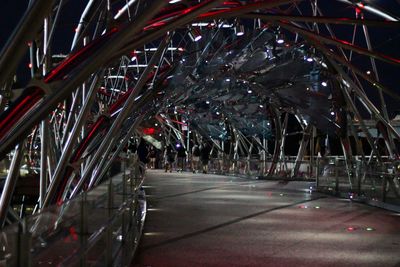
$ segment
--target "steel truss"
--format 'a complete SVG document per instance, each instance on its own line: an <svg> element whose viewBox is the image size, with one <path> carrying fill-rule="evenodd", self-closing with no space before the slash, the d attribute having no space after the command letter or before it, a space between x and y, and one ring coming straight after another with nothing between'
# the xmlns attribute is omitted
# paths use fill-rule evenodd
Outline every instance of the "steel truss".
<svg viewBox="0 0 400 267"><path fill-rule="evenodd" d="M397 16L367 2L357 3L343 0L333 1L337 7L353 11L353 16L331 16L323 3L314 0L232 1L181 1L171 4L166 1L113 1L91 0L79 11L81 15L72 40L61 40L70 43L71 50L60 55L54 53L60 24L64 14L71 4L61 0L54 1L36 0L31 2L17 27L2 50L0 58L0 156L7 172L0 202L0 218L2 225L11 221L13 210L12 198L22 169L39 182L36 211L71 198L98 185L137 129L155 117L168 137L172 135L183 144L188 152L197 139L209 140L216 151L231 151L225 156L232 161L232 169L238 172L240 158L246 157L249 161L256 150L260 153L260 175L271 176L300 177L302 163L308 161L307 177L315 177L320 170L318 154L323 137L337 135L340 141L344 162L351 188L356 188L355 172L361 183L369 179L367 170L376 165L383 174L391 171L385 183L384 192L392 192L398 199L400 190L397 169L399 133L389 116L386 101L387 97L399 100L398 94L382 82L385 74L379 68L383 63L398 68L400 59L377 51L371 39L371 28L391 29L398 32L400 24ZM301 76L300 72L284 83L269 86L265 78L276 70L278 65L302 58L310 59L319 78L312 81L309 74ZM31 80L24 87L18 97L14 97L13 80L26 52L30 53ZM288 102L289 97L282 92L300 84L302 94L310 94L309 100L328 105L318 115L316 110L304 108L296 101ZM285 149L287 138L294 135L300 135L298 149L293 164L289 164ZM247 115L248 126L238 119L244 111L239 109L239 104L257 107ZM242 26L247 30L243 37L232 33L235 26ZM192 30L204 35L200 42L192 42ZM380 95L378 104L368 95L373 89ZM229 135L229 140L209 134L213 131ZM350 41L339 38L350 29L352 37ZM217 80L229 93L224 94L216 87ZM283 44L275 44L281 34L285 40ZM369 147L370 155L366 155L361 143ZM379 129L380 136L371 133L372 127ZM232 101L232 92L238 92L239 98ZM249 98L239 90L258 96ZM327 91L319 84L327 80ZM262 61L254 61L260 54L265 56ZM378 147L380 140L384 141L385 149ZM199 107L199 103L207 103L207 109ZM366 70L360 61L370 63ZM293 131L292 123L298 123Z"/></svg>

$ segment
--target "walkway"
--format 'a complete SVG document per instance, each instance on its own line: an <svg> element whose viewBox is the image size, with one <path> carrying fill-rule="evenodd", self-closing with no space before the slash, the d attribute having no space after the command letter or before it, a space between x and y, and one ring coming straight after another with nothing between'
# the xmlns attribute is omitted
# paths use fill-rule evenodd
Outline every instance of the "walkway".
<svg viewBox="0 0 400 267"><path fill-rule="evenodd" d="M276 181L261 181L222 176L185 173L166 173L157 170L147 172L146 189L148 201L148 212L144 233L134 266L168 267L225 266L233 267L238 266L363 266L400 266L400 215L364 205L318 194L309 190L311 184L302 182L281 183Z"/></svg>

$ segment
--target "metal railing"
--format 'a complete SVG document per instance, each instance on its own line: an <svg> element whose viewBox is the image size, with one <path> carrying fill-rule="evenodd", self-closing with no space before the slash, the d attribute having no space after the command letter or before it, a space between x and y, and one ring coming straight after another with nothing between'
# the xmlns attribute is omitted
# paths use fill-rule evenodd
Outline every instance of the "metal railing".
<svg viewBox="0 0 400 267"><path fill-rule="evenodd" d="M273 163L271 159L261 160L257 158L242 157L238 159L220 158L211 158L208 167L208 172L217 174L247 176L250 177L265 178L268 174L268 179L304 180L311 181L315 181L317 189L321 191L367 202L376 202L371 204L382 206L378 203L384 203L397 206L400 210L400 163L383 158L384 162L379 165L375 159L370 160L367 156L363 161L360 157L355 157L350 161L346 161L343 156L337 156L315 157L311 159L306 156L303 161L297 162L298 168L295 174L296 157L286 157L277 162L273 172L268 173ZM186 169L191 170L190 164L188 164ZM201 162L197 170L201 171Z"/></svg>
<svg viewBox="0 0 400 267"><path fill-rule="evenodd" d="M351 199L356 199L380 206L379 203L383 203L396 206L398 207L394 209L400 208L400 175L397 164L392 161L383 162L383 164L378 164L374 162L367 163L361 160L354 160L350 162L346 162L343 158L335 157L329 158L317 159L317 170L316 182L317 188L321 191L329 192L336 195L347 197Z"/></svg>
<svg viewBox="0 0 400 267"><path fill-rule="evenodd" d="M271 157L264 160L257 158L242 157L238 159L220 158L211 158L209 164L209 171L213 173L233 175L239 175L253 177L258 177L260 178L268 175L270 169L273 163ZM271 177L278 178L293 178L293 170L296 163L296 157L286 157L284 161L277 162L275 169ZM297 179L314 180L316 175L315 170L315 164L311 165L309 160L304 160L299 162L299 169L295 178Z"/></svg>
<svg viewBox="0 0 400 267"><path fill-rule="evenodd" d="M143 175L138 162L133 163L126 169L123 161L123 171L92 190L81 194L77 197L62 204L49 207L41 212L25 218L19 223L6 227L0 234L0 266L44 266L48 265L61 266L129 266L137 247L141 234L146 214L146 204L144 192L141 188L143 181Z"/></svg>

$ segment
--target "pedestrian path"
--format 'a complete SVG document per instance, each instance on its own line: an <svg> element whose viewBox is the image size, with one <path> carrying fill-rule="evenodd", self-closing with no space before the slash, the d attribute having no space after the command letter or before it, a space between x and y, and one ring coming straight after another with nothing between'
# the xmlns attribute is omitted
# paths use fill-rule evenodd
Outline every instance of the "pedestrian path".
<svg viewBox="0 0 400 267"><path fill-rule="evenodd" d="M158 170L148 170L145 186L148 202L148 212L143 236L133 267L167 267L228 266L353 266L400 266L400 215L380 209L316 193L309 189L312 183L302 182L283 183L278 181L255 180L210 174L168 173Z"/></svg>

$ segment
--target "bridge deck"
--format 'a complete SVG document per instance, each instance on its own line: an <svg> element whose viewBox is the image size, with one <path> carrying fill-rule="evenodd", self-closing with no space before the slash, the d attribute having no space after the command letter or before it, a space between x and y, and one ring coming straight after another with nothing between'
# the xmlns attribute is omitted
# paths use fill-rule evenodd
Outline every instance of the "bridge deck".
<svg viewBox="0 0 400 267"><path fill-rule="evenodd" d="M144 233L134 266L168 267L191 266L352 266L400 266L400 215L383 210L344 200L309 192L309 183L300 182L282 183L274 181L253 180L222 176L185 173L166 173L156 170L147 171L146 190L149 208Z"/></svg>

